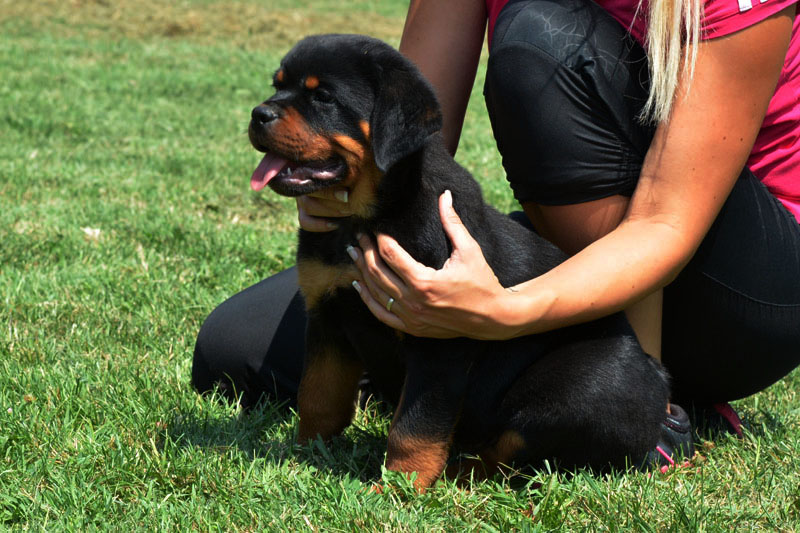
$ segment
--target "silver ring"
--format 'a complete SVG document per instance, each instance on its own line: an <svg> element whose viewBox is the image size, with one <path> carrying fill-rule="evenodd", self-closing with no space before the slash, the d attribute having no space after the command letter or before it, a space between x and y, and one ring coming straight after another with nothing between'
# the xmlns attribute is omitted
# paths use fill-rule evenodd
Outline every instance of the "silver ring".
<svg viewBox="0 0 800 533"><path fill-rule="evenodd" d="M387 312L391 312L391 308L394 303L395 303L395 299L392 297L390 297L385 306Z"/></svg>

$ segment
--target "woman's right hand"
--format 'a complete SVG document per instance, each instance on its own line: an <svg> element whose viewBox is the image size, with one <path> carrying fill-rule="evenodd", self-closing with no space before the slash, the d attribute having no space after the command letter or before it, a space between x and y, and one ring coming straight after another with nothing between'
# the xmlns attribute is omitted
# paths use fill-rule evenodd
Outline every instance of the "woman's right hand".
<svg viewBox="0 0 800 533"><path fill-rule="evenodd" d="M308 195L297 197L298 221L302 229L311 232L326 232L334 230L338 227L337 219L351 215L348 202L348 190L344 188L334 188L315 192Z"/></svg>

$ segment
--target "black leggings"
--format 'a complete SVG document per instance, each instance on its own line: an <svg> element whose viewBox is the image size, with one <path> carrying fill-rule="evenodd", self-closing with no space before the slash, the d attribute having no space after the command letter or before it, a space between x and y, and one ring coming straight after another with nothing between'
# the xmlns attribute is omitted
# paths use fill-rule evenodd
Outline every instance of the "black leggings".
<svg viewBox="0 0 800 533"><path fill-rule="evenodd" d="M645 96L646 71L643 51L606 12L586 0L525 0L508 3L497 20L484 93L504 167L517 199L545 204L570 204L632 192L653 132L635 120ZM800 363L800 225L746 168L691 262L664 292L662 357L673 378L673 400L679 403L708 403L733 400L755 393L783 377ZM193 385L202 393L216 388L248 407L263 397L294 405L302 367L304 346L305 312L298 292L295 268L273 276L231 297L211 313L198 334L192 373Z"/></svg>

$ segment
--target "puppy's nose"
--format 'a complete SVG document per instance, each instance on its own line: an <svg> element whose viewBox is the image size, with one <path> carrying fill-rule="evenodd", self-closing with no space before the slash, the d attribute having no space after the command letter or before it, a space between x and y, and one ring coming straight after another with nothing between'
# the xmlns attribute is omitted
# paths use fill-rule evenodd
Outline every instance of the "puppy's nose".
<svg viewBox="0 0 800 533"><path fill-rule="evenodd" d="M278 118L277 112L272 108L265 105L259 105L253 109L252 114L252 120L258 123L262 124L266 124L275 120Z"/></svg>

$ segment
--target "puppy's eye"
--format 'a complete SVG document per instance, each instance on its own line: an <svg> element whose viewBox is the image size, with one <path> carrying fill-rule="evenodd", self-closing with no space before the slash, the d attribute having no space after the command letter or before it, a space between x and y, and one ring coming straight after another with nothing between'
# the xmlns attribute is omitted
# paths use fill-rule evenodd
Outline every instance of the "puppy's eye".
<svg viewBox="0 0 800 533"><path fill-rule="evenodd" d="M322 103L330 103L334 101L333 94L328 90L322 87L319 87L313 90L313 99Z"/></svg>

